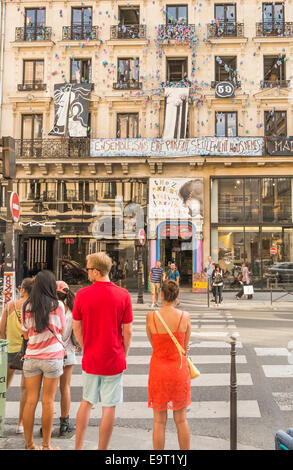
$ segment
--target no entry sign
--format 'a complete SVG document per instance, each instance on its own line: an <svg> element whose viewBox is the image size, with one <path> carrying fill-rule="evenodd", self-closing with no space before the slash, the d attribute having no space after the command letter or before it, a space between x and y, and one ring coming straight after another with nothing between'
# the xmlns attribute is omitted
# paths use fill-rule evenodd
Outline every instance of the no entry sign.
<svg viewBox="0 0 293 470"><path fill-rule="evenodd" d="M277 248L273 246L270 248L270 254L277 254Z"/></svg>
<svg viewBox="0 0 293 470"><path fill-rule="evenodd" d="M20 206L18 194L16 192L12 192L11 194L10 201L10 206L11 210L12 218L14 222L18 222L20 213Z"/></svg>

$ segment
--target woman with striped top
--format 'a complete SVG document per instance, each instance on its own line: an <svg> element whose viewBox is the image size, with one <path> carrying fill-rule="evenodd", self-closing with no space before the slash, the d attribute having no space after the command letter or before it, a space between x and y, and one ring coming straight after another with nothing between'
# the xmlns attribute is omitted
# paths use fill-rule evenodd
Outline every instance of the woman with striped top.
<svg viewBox="0 0 293 470"><path fill-rule="evenodd" d="M58 385L59 378L63 373L63 364L65 353L62 337L64 328L66 323L64 306L62 302L57 300L55 275L49 271L40 271L36 277L30 297L23 305L23 317L22 328L24 332L24 337L28 340L23 369L27 394L23 415L24 432L26 443L25 448L29 450L39 450L40 448L34 444L33 431L35 411L39 398L41 387L43 383L42 402L42 420L43 450L54 450L58 449L50 445L51 433L53 424L54 400Z"/></svg>

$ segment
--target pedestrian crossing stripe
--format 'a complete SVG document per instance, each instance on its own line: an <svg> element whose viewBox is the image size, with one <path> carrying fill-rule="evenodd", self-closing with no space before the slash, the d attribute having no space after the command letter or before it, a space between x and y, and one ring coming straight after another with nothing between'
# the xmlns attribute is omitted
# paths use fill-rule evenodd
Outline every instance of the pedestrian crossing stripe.
<svg viewBox="0 0 293 470"><path fill-rule="evenodd" d="M188 419L221 419L230 417L230 401L201 401L192 403L187 409L187 415ZM153 410L149 408L147 402L125 402L116 406L115 418L128 420L141 419L153 419ZM260 418L261 415L257 400L237 400L237 418ZM6 416L15 420L18 418L18 408L15 402L8 401L6 404ZM100 419L102 414L102 408L98 403L91 412L90 419ZM76 417L81 402L71 402L70 417ZM54 401L54 418L59 418L60 414L60 404ZM42 411L41 404L39 401L36 409L35 418L40 420ZM167 418L172 419L172 414L170 411Z"/></svg>
<svg viewBox="0 0 293 470"><path fill-rule="evenodd" d="M231 345L229 342L221 341L202 341L204 342L194 343L191 342L190 347L190 349L197 348L230 348L231 350ZM151 344L147 341L132 341L131 344L131 348L129 351L131 352L131 349L141 348L147 348L151 349L152 348ZM236 348L241 348L243 347L241 343L236 343Z"/></svg>
<svg viewBox="0 0 293 470"><path fill-rule="evenodd" d="M288 349L284 348L254 348L255 351L257 356L289 356L290 353L289 353Z"/></svg>
<svg viewBox="0 0 293 470"><path fill-rule="evenodd" d="M200 355L192 356L193 361L197 364L231 364L231 355L224 355L218 354L220 355ZM128 355L127 360L127 365L149 365L151 357L148 355L140 356ZM237 355L236 360L237 364L247 364L246 356L242 355ZM82 364L82 356L77 356L77 364L80 365Z"/></svg>
<svg viewBox="0 0 293 470"><path fill-rule="evenodd" d="M264 371L265 376L269 378L292 378L293 376L293 365L263 365L262 367Z"/></svg>
<svg viewBox="0 0 293 470"><path fill-rule="evenodd" d="M195 380L191 381L191 387L215 387L230 386L230 373L203 373ZM123 387L132 387L137 388L143 387L147 388L148 384L148 374L131 374L127 372L123 376ZM253 384L251 376L249 373L237 373L237 382L238 386L252 386ZM73 387L82 387L83 383L82 376L81 374L72 374L71 385ZM21 375L17 375L14 379L13 386L20 386L21 380Z"/></svg>

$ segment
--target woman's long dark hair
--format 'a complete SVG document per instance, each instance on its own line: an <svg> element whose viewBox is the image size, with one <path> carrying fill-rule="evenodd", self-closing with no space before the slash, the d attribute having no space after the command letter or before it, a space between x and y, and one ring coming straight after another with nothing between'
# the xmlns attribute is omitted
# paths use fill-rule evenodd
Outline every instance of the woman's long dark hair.
<svg viewBox="0 0 293 470"><path fill-rule="evenodd" d="M36 326L35 329L37 333L40 333L49 327L49 313L57 309L58 305L58 301L56 293L56 280L54 275L51 271L43 270L38 273L35 278L33 287L30 296L24 304L23 307L24 323L25 321L26 309L29 304L28 311L32 313L34 317Z"/></svg>

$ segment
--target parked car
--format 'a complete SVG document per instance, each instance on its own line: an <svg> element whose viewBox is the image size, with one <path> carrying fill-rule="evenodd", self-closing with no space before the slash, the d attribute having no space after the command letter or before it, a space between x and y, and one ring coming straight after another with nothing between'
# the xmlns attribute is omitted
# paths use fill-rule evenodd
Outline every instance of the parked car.
<svg viewBox="0 0 293 470"><path fill-rule="evenodd" d="M293 282L293 263L291 262L277 262L279 263L275 263L267 268L267 270L265 274L266 277L276 277L279 283Z"/></svg>

